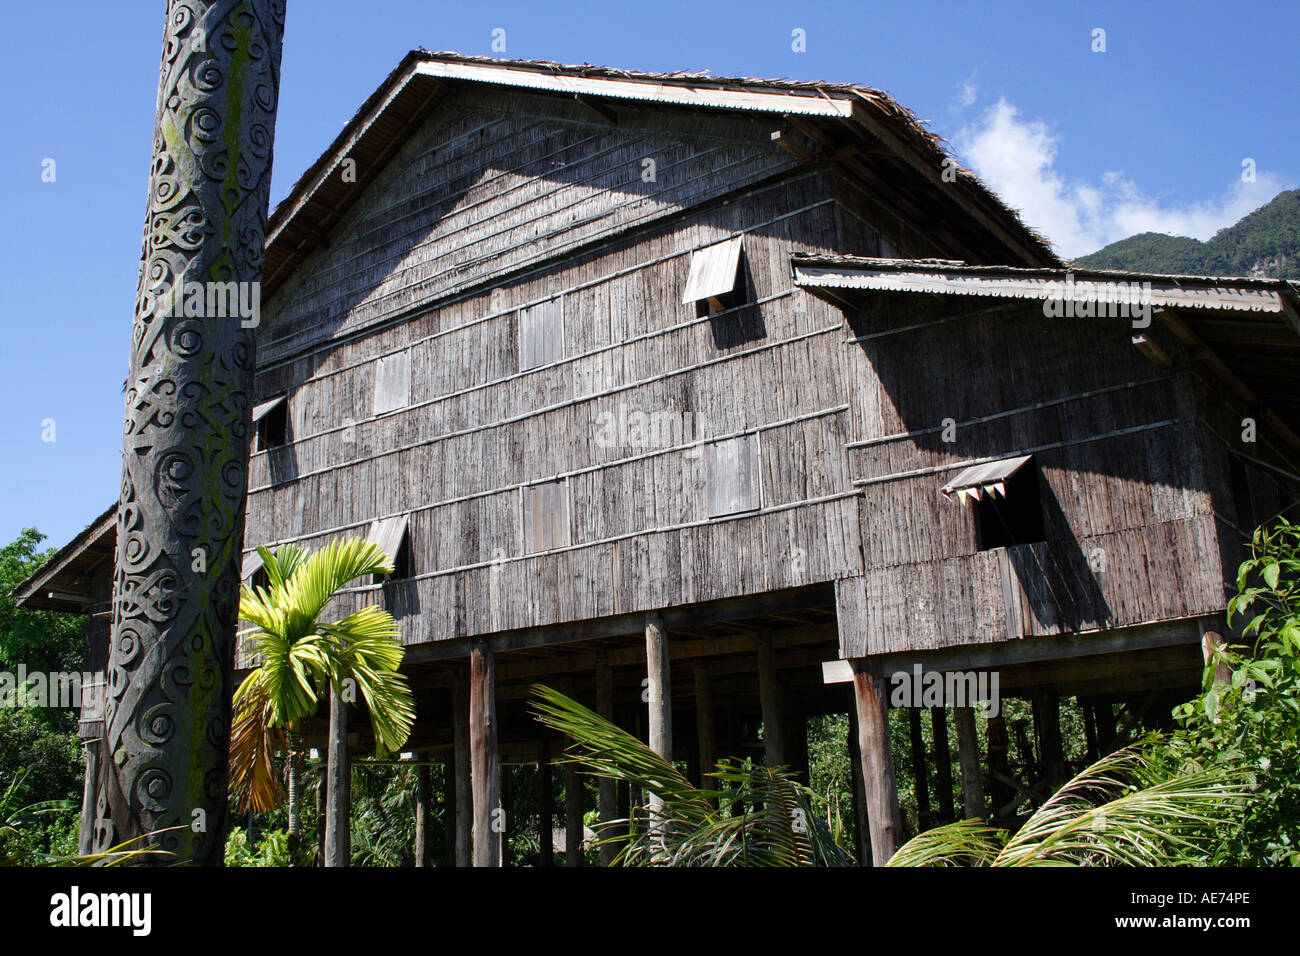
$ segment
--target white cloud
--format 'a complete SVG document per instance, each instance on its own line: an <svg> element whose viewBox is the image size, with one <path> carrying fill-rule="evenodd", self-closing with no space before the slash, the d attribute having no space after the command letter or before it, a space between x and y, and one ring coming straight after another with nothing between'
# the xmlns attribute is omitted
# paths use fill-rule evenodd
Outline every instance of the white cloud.
<svg viewBox="0 0 1300 956"><path fill-rule="evenodd" d="M1070 258L1086 254L1132 234L1150 231L1206 239L1271 199L1287 185L1273 174L1258 170L1255 182L1233 181L1218 198L1182 203L1151 197L1120 171L1105 172L1097 183L1067 179L1054 166L1063 138L1041 120L1024 119L1017 108L1002 98L973 123L961 129L952 141L965 163L1010 206L1018 210L1025 222L1045 234L1063 257ZM962 84L958 102L974 102L973 77Z"/></svg>

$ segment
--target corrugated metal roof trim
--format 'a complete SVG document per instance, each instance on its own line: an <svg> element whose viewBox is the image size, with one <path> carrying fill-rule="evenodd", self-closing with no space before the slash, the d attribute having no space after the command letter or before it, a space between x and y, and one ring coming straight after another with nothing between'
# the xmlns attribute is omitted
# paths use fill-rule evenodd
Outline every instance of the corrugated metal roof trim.
<svg viewBox="0 0 1300 956"><path fill-rule="evenodd" d="M1189 287L1161 280L1161 277L1123 274L1127 279L1067 279L1064 271L1052 277L1038 277L958 273L953 270L906 272L884 270L829 268L795 263L795 283L802 287L812 287L996 297L1022 299L1117 302L1145 305L1280 313L1285 311L1280 290L1223 285ZM1150 282L1149 293L1140 286ZM1139 293L1132 291L1135 284L1139 285Z"/></svg>

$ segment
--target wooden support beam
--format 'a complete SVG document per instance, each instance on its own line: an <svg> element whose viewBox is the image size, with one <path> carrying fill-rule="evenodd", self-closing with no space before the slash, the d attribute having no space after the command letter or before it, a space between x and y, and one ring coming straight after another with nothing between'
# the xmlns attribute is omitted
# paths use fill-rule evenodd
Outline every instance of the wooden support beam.
<svg viewBox="0 0 1300 956"><path fill-rule="evenodd" d="M1052 692L1042 691L1035 695L1033 703L1035 726L1039 739L1039 752L1041 760L1041 773L1049 782L1052 791L1069 779L1065 761L1060 726L1059 697Z"/></svg>
<svg viewBox="0 0 1300 956"><path fill-rule="evenodd" d="M647 664L648 741L650 748L668 760L672 760L672 717L669 649L666 630L658 614L650 613L645 619L646 660ZM652 793L647 800L652 832L662 833L667 822L663 817L663 801Z"/></svg>
<svg viewBox="0 0 1300 956"><path fill-rule="evenodd" d="M918 832L929 829L933 824L931 808L926 757L920 707L907 707L911 756L911 764L918 816Z"/></svg>
<svg viewBox="0 0 1300 956"><path fill-rule="evenodd" d="M889 729L887 696L879 662L868 658L854 660L854 680L855 702L858 721L858 739L867 815L871 839L872 857L876 866L882 866L890 859L900 844L902 829Z"/></svg>
<svg viewBox="0 0 1300 956"><path fill-rule="evenodd" d="M935 783L937 794L939 823L952 822L955 816L948 728L946 707L931 707L929 712L934 748L936 771Z"/></svg>
<svg viewBox="0 0 1300 956"><path fill-rule="evenodd" d="M596 712L609 721L614 722L614 677L607 653L598 650L595 661ZM606 824L618 818L616 804L616 780L600 776L598 784L598 819L601 824ZM608 866L612 864L618 848L613 843L601 843L599 848L601 865ZM603 827L598 827L598 837L602 838L609 835Z"/></svg>
<svg viewBox="0 0 1300 956"><path fill-rule="evenodd" d="M584 832L583 809L583 790L578 767L575 763L565 762L564 767L566 825L565 830L565 866L570 867L583 866L585 861L582 847Z"/></svg>
<svg viewBox="0 0 1300 956"><path fill-rule="evenodd" d="M350 863L350 763L347 741L347 705L338 689L331 682L327 772L326 783L327 788L324 853L326 867L346 867Z"/></svg>
<svg viewBox="0 0 1300 956"><path fill-rule="evenodd" d="M672 727L670 661L666 630L658 614L648 614L645 619L649 745L651 749L668 759L672 759Z"/></svg>
<svg viewBox="0 0 1300 956"><path fill-rule="evenodd" d="M853 790L852 795L856 834L856 849L858 865L864 867L872 865L871 844L866 809L866 800L862 770L861 751L859 745L859 732L856 705L848 710L848 744Z"/></svg>
<svg viewBox="0 0 1300 956"><path fill-rule="evenodd" d="M432 820L431 810L432 788L431 767L425 763L416 767L416 791L415 812L414 867L422 868L429 866L431 828Z"/></svg>
<svg viewBox="0 0 1300 956"><path fill-rule="evenodd" d="M497 721L495 691L494 654L484 641L476 641L471 645L470 662L470 711L469 716L472 790L473 794L473 863L475 867L496 867L502 864L501 820L498 812L501 808L500 770L497 746Z"/></svg>
<svg viewBox="0 0 1300 956"><path fill-rule="evenodd" d="M701 769L701 780L697 782L703 787L715 787L718 781L702 776L716 770L717 763L716 742L717 737L711 680L708 665L704 663L696 663L693 669L696 710L696 722L698 758Z"/></svg>
<svg viewBox="0 0 1300 956"><path fill-rule="evenodd" d="M444 848L443 867L457 867L457 815L456 752L454 747L445 752L443 765L444 769L443 804Z"/></svg>
<svg viewBox="0 0 1300 956"><path fill-rule="evenodd" d="M964 818L969 819L986 817L983 779L981 771L979 746L974 709L970 707L957 707L954 712L958 739L959 759L961 770Z"/></svg>
<svg viewBox="0 0 1300 956"><path fill-rule="evenodd" d="M993 809L1003 806L1012 796L1011 790L1005 783L1005 778L1010 776L1010 768L1007 760L1008 740L1005 718L1000 715L988 718L987 727L989 782L988 790Z"/></svg>
<svg viewBox="0 0 1300 956"><path fill-rule="evenodd" d="M756 637L760 697L766 762L769 769L788 765L786 750L782 693L773 650L771 633L763 632Z"/></svg>
<svg viewBox="0 0 1300 956"><path fill-rule="evenodd" d="M541 739L538 764L539 808L539 867L554 867L554 831L555 801L550 739L544 734Z"/></svg>
<svg viewBox="0 0 1300 956"><path fill-rule="evenodd" d="M455 866L465 868L473 866L472 847L473 807L470 720L470 697L467 675L463 669L458 671L453 689L455 825L455 841L454 854Z"/></svg>

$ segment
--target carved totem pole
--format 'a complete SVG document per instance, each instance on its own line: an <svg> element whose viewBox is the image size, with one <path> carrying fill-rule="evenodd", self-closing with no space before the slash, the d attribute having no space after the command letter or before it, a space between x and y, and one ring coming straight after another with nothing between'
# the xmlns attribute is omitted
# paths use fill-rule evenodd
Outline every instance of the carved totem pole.
<svg viewBox="0 0 1300 956"><path fill-rule="evenodd" d="M128 381L102 773L96 797L94 846L98 850L150 833L148 844L194 864L221 864L227 823L227 771L235 638L249 448L250 408L285 6L284 0L169 0L159 82L153 155Z"/></svg>

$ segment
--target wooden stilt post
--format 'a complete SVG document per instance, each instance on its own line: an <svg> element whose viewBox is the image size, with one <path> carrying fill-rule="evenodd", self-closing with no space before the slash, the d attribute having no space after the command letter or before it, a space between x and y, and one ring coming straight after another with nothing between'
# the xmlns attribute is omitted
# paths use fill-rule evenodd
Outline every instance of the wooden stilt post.
<svg viewBox="0 0 1300 956"><path fill-rule="evenodd" d="M431 804L432 788L431 767L423 763L416 767L415 843L414 854L414 866L418 868L428 867L429 863L431 828Z"/></svg>
<svg viewBox="0 0 1300 956"><path fill-rule="evenodd" d="M716 770L717 756L715 748L716 728L711 681L708 666L704 663L696 663L693 669L696 710L697 718L696 722L698 757L701 770L701 778L699 782L702 787L716 787L717 781L703 775Z"/></svg>
<svg viewBox="0 0 1300 956"><path fill-rule="evenodd" d="M1035 729L1038 735L1039 751L1041 762L1041 772L1048 782L1049 791L1053 791L1067 779L1060 728L1059 699L1056 694L1049 692L1041 692L1035 696L1033 703Z"/></svg>
<svg viewBox="0 0 1300 956"><path fill-rule="evenodd" d="M456 867L457 827L456 752L454 745L447 753L444 759L443 811L444 844L443 867Z"/></svg>
<svg viewBox="0 0 1300 956"><path fill-rule="evenodd" d="M883 866L898 848L902 832L893 757L890 742L886 689L879 663L868 658L853 660L855 701L858 721L860 757L873 860L876 866Z"/></svg>
<svg viewBox="0 0 1300 956"><path fill-rule="evenodd" d="M861 752L858 741L859 736L856 705L848 710L848 745L853 788L852 796L856 835L856 848L857 858L860 866L872 866L872 861L869 828L866 812L866 802L862 770Z"/></svg>
<svg viewBox="0 0 1300 956"><path fill-rule="evenodd" d="M761 632L756 639L761 710L762 714L766 764L770 768L788 765L781 691L770 633Z"/></svg>
<svg viewBox="0 0 1300 956"><path fill-rule="evenodd" d="M327 790L325 830L325 867L347 867L350 859L350 762L347 743L347 705L338 689L331 684L328 748Z"/></svg>
<svg viewBox="0 0 1300 956"><path fill-rule="evenodd" d="M961 772L964 815L965 819L982 818L986 816L983 780L980 764L980 754L974 709L970 707L957 707L954 713L957 732Z"/></svg>
<svg viewBox="0 0 1300 956"><path fill-rule="evenodd" d="M554 829L555 801L550 738L543 734L540 743L540 751L538 763L539 798L539 867L554 867Z"/></svg>
<svg viewBox="0 0 1300 956"><path fill-rule="evenodd" d="M467 868L473 866L472 844L473 807L469 688L466 674L462 671L456 675L453 687L455 826L455 863L457 867Z"/></svg>
<svg viewBox="0 0 1300 956"><path fill-rule="evenodd" d="M584 835L583 788L577 765L573 763L564 763L564 769L566 826L565 831L565 866L570 867L582 866L585 861L582 846Z"/></svg>
<svg viewBox="0 0 1300 956"><path fill-rule="evenodd" d="M648 682L647 687L648 695L649 747L667 760L672 760L672 718L669 650L666 631L659 616L652 613L646 616L645 629ZM663 804L661 799L651 793L648 800L651 830L662 835L665 822L662 817Z"/></svg>
<svg viewBox="0 0 1300 956"><path fill-rule="evenodd" d="M989 783L988 791L991 799L990 816L996 818L1013 795L1012 788L1003 780L1010 777L1010 769L1007 758L1008 746L1008 737L1005 718L1000 715L989 718L987 724Z"/></svg>
<svg viewBox="0 0 1300 956"><path fill-rule="evenodd" d="M947 711L945 707L932 707L929 711L936 767L935 781L938 805L939 823L950 823L955 817L951 767L951 755L947 722Z"/></svg>
<svg viewBox="0 0 1300 956"><path fill-rule="evenodd" d="M502 863L501 820L498 812L501 808L500 770L497 743L497 726L494 661L493 653L484 640L471 643L470 703L469 726L470 731L471 777L473 796L473 863L475 867L497 867Z"/></svg>
<svg viewBox="0 0 1300 956"><path fill-rule="evenodd" d="M931 808L925 746L919 707L907 707L911 756L911 764L918 815L918 831L929 829L933 823Z"/></svg>
<svg viewBox="0 0 1300 956"><path fill-rule="evenodd" d="M786 718L786 750L789 766L805 785L810 781L810 774L807 732L807 718L801 713L794 713L787 702L785 709Z"/></svg>
<svg viewBox="0 0 1300 956"><path fill-rule="evenodd" d="M1091 697L1077 696L1076 700L1082 713L1085 735L1087 760L1092 763L1099 759L1100 752L1097 729L1096 716Z"/></svg>
<svg viewBox="0 0 1300 956"><path fill-rule="evenodd" d="M597 651L595 663L596 709L599 715L613 722L615 714L613 674L606 651ZM600 777L598 783L598 820L602 825L619 818L616 804L616 780ZM601 866L611 865L617 852L616 844L601 842L599 849ZM611 835L606 826L598 827L598 839L603 839Z"/></svg>

